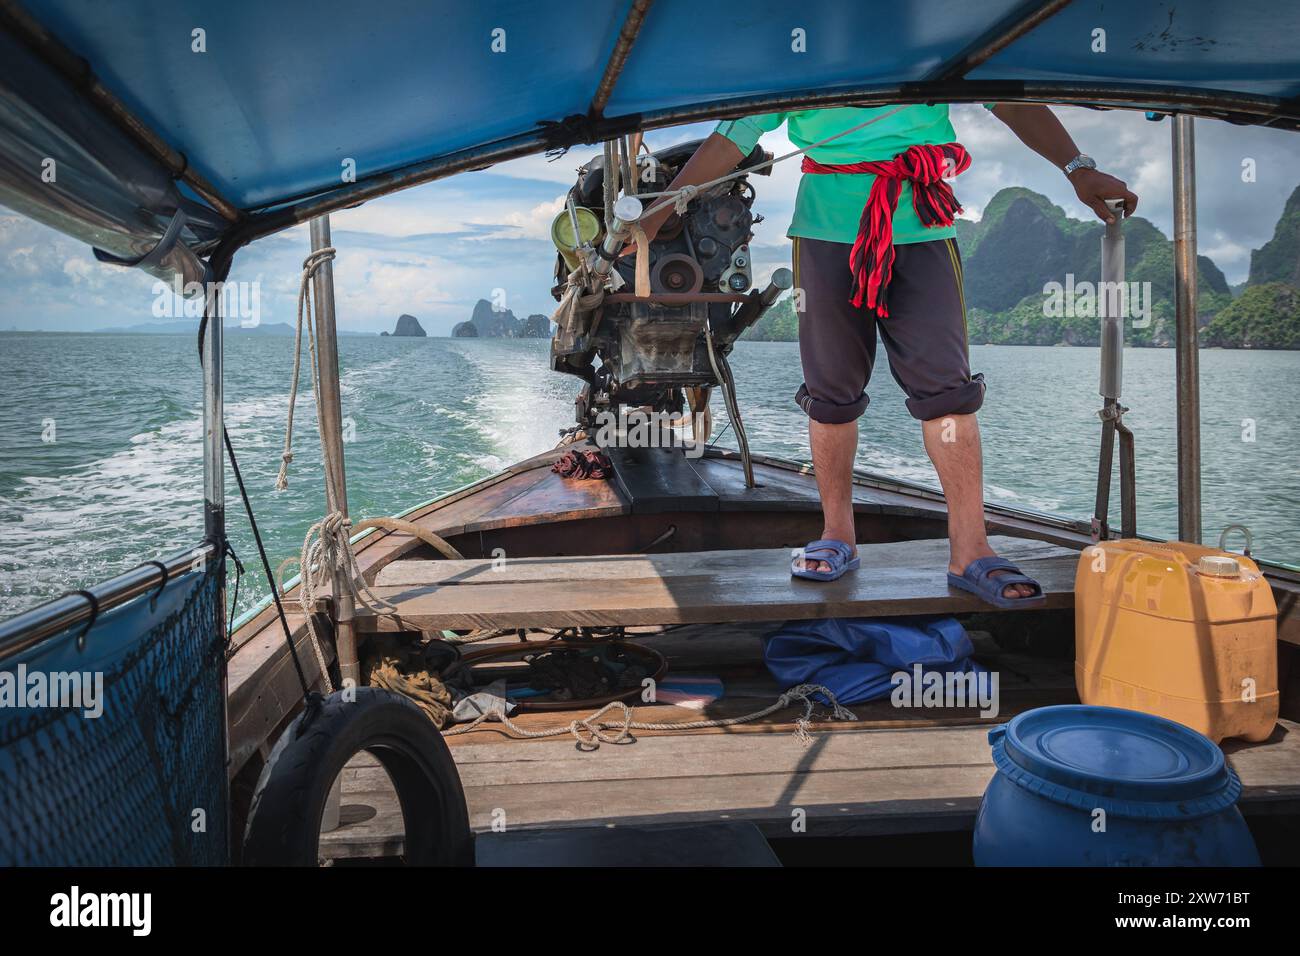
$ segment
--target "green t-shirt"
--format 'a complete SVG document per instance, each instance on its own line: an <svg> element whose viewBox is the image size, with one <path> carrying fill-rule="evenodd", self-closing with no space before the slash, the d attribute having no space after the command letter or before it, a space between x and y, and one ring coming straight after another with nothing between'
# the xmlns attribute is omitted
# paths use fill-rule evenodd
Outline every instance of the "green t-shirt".
<svg viewBox="0 0 1300 956"><path fill-rule="evenodd" d="M913 145L949 143L956 139L947 104L911 105L875 123L809 151L808 155L820 163L833 164L889 160ZM786 235L851 244L855 241L862 211L876 176L868 174L808 174L801 177L793 220ZM747 156L762 135L786 123L789 140L801 148L853 127L875 115L888 112L891 108L837 108L764 114L720 123L715 131L730 140ZM912 185L904 183L893 219L893 242L903 244L956 237L954 227L925 228L912 207Z"/></svg>

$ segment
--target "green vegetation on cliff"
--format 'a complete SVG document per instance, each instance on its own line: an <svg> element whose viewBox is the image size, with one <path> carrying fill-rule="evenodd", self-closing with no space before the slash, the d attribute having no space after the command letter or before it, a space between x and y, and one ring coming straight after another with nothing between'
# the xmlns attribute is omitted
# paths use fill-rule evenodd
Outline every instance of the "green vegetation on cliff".
<svg viewBox="0 0 1300 956"><path fill-rule="evenodd" d="M1270 282L1248 287L1242 295L1221 311L1201 331L1201 340L1204 345L1234 348L1275 349L1300 349L1300 288L1280 282Z"/></svg>
<svg viewBox="0 0 1300 956"><path fill-rule="evenodd" d="M793 307L790 295L785 295L768 310L757 323L743 334L744 339L751 341L796 341L798 337L798 322Z"/></svg>
<svg viewBox="0 0 1300 956"><path fill-rule="evenodd" d="M1290 196L1275 230L1273 238L1258 250L1252 252L1250 274L1247 286L1254 286L1277 282L1285 283L1293 287L1300 287L1300 187Z"/></svg>

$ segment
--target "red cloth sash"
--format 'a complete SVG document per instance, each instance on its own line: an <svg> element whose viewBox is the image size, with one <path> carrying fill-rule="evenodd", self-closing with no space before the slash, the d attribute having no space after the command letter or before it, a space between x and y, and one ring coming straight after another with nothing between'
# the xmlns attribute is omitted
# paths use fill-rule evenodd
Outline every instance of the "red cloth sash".
<svg viewBox="0 0 1300 956"><path fill-rule="evenodd" d="M805 155L801 165L803 173L866 173L876 175L861 216L858 234L850 254L850 267L854 276L852 304L875 309L879 317L888 317L887 292L895 257L892 235L892 219L904 181L912 182L913 205L922 224L927 227L952 226L955 215L962 210L944 176L954 176L968 169L972 160L965 148L956 142L939 145L915 145L888 161L862 162L838 165L822 164Z"/></svg>

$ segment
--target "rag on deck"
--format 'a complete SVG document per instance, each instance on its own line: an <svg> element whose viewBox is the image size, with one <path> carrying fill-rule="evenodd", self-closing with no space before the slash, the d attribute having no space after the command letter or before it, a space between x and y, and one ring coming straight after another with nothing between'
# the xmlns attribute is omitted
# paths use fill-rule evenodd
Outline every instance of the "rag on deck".
<svg viewBox="0 0 1300 956"><path fill-rule="evenodd" d="M894 687L892 675L900 671L911 673L914 665L921 664L922 672L965 673L983 670L972 659L974 648L962 625L952 617L917 616L885 618L847 618L788 622L767 639L764 650L765 665L784 690L806 682L826 686L841 704L868 701L888 695Z"/></svg>

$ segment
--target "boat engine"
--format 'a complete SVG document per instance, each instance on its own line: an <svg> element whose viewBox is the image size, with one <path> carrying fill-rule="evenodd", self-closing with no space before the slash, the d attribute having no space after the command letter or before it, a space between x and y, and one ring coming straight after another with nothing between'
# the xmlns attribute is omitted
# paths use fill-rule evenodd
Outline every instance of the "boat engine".
<svg viewBox="0 0 1300 956"><path fill-rule="evenodd" d="M793 279L788 269L778 269L766 290L753 289L753 268L749 250L753 226L763 218L752 213L755 194L746 174L697 193L682 214L672 213L649 246L650 296L634 295L636 256L630 253L612 263L614 291L606 292L601 303L555 331L551 351L552 369L582 377L586 383L577 401L578 425L589 426L598 412L636 406L662 412L681 413L685 389L705 389L719 384L718 369L740 334L756 321ZM554 298L561 300L570 273L585 249L590 257L610 224L604 222L605 156L597 156L580 168L578 178L551 231L558 249ZM639 157L636 193L663 192L702 141L695 140ZM771 158L758 146L737 167L742 171ZM714 355L711 359L706 336L711 333Z"/></svg>

